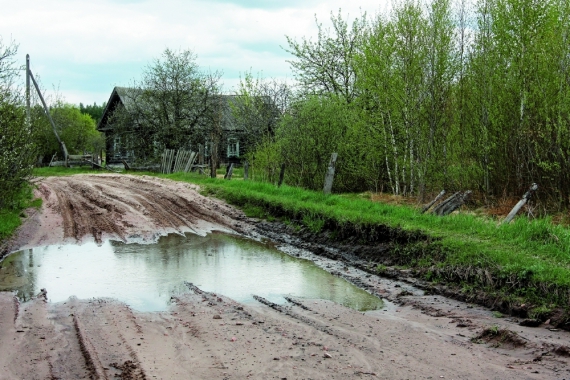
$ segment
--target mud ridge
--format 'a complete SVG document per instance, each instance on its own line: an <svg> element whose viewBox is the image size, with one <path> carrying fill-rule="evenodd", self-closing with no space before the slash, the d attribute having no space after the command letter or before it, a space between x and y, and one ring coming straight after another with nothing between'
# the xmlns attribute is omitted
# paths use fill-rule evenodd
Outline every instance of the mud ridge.
<svg viewBox="0 0 570 380"><path fill-rule="evenodd" d="M80 244L90 240L99 243L108 239L126 242L156 242L159 237L171 233L193 232L202 236L214 230L232 233L240 224L241 213L219 201L207 198L199 194L196 186L174 181L162 180L153 177L122 175L77 175L66 177L51 177L39 179L36 195L43 198L43 211L28 218L18 231L15 238L7 243L3 250L2 256L16 250L65 242Z"/></svg>
<svg viewBox="0 0 570 380"><path fill-rule="evenodd" d="M96 352L89 341L88 337L83 333L84 329L81 324L78 317L75 315L73 315L73 323L75 328L81 351L85 360L88 369L92 379L97 380L103 379L108 380L102 365L98 357Z"/></svg>
<svg viewBox="0 0 570 380"><path fill-rule="evenodd" d="M317 329L318 330L335 337L340 337L338 333L329 328L322 325L304 316L297 314L293 312L288 308L274 303L260 296L254 295L253 294L253 298L259 302L267 306L296 320L298 320ZM307 308L302 308L305 310L310 310Z"/></svg>
<svg viewBox="0 0 570 380"><path fill-rule="evenodd" d="M509 346L514 348L518 348L526 346L527 342L524 338L522 338L516 333L510 330L506 329L491 328L487 328L471 339L475 342L483 342L491 344L495 347L499 347L504 345Z"/></svg>

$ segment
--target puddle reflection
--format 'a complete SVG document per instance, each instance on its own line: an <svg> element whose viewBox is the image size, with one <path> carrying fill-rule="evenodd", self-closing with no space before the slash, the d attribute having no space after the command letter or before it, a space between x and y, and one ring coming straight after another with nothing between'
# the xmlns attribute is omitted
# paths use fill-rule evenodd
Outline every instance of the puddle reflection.
<svg viewBox="0 0 570 380"><path fill-rule="evenodd" d="M230 235L216 233L201 237L190 233L185 236L171 235L161 238L158 243L147 245L108 241L99 246L95 244L54 246L41 247L22 251L8 256L0 265L0 290L16 290L19 297L25 300L36 294L43 288L47 289L49 302L64 301L73 295L81 299L96 297L112 297L125 302L135 309L142 311L158 311L167 309L171 296L189 291L182 282L192 282L205 291L220 293L242 303L253 303L252 294L259 295L276 303L285 303L284 296L289 296L330 300L361 311L378 309L382 307L382 301L340 278L331 275L309 261L291 257L268 245Z"/></svg>

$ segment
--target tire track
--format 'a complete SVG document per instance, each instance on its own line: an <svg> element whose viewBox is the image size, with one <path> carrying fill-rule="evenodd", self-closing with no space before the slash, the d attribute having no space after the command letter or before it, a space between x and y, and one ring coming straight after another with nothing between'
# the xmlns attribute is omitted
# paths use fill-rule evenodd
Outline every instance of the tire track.
<svg viewBox="0 0 570 380"><path fill-rule="evenodd" d="M89 237L99 244L106 239L119 239L127 243L131 237L141 237L145 240L155 240L158 236L173 232L180 233L190 231L202 234L212 230L234 231L234 227L237 223L229 214L236 213L228 207L223 207L216 201L203 197L187 184L149 177L148 179L127 175L103 175L78 175L66 177L51 177L42 179L38 193L46 201L50 196L57 201L45 202L45 207L49 207L52 213L62 218L63 239L80 241ZM50 231L43 231L43 236L50 236Z"/></svg>

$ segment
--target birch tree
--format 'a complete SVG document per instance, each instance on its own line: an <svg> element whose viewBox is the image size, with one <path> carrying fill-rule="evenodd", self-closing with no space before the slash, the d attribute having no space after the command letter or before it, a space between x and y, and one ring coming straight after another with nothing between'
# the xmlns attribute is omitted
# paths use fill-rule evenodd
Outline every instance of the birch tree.
<svg viewBox="0 0 570 380"><path fill-rule="evenodd" d="M313 41L304 37L299 42L287 36L287 40L289 47L286 51L292 54L295 58L289 62L297 80L300 84L303 91L309 94L334 94L341 97L348 103L352 102L357 96L355 89L356 73L354 69L354 57L358 52L363 32L366 26L366 15L356 18L351 26L343 19L340 9L337 16L331 13L330 19L333 29L326 28L315 18L318 30L317 40Z"/></svg>

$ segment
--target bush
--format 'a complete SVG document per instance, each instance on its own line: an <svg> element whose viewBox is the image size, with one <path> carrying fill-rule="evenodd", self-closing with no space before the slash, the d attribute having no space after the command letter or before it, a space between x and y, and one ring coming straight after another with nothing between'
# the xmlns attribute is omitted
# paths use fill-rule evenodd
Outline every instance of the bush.
<svg viewBox="0 0 570 380"><path fill-rule="evenodd" d="M17 195L27 183L27 179L31 174L36 153L35 147L32 141L31 129L29 125L25 120L25 108L18 104L9 96L5 93L0 93L0 209L15 207L14 203Z"/></svg>

